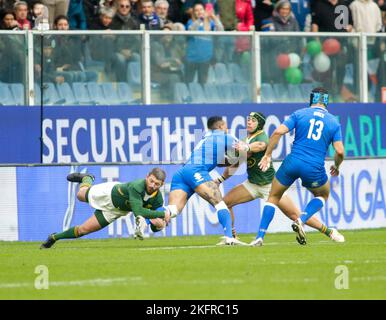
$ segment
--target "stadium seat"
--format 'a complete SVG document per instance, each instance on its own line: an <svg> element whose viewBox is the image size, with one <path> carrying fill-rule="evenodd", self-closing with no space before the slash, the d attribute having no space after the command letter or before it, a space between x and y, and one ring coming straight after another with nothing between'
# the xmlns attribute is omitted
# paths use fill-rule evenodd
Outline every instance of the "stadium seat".
<svg viewBox="0 0 386 320"><path fill-rule="evenodd" d="M237 101L233 94L233 90L232 88L233 84L224 84L222 85L217 85L217 89L220 94L220 101L224 103L232 103L237 102Z"/></svg>
<svg viewBox="0 0 386 320"><path fill-rule="evenodd" d="M100 85L105 98L108 105L120 105L125 104L125 102L120 100L118 96L117 91L114 87L113 83L109 82L105 82L107 83L101 83L101 85Z"/></svg>
<svg viewBox="0 0 386 320"><path fill-rule="evenodd" d="M289 102L290 100L288 93L287 85L280 83L275 83L277 84L273 84L273 91L275 92L276 100L275 102Z"/></svg>
<svg viewBox="0 0 386 320"><path fill-rule="evenodd" d="M35 83L34 84L34 105L36 106L40 106L42 102L41 99L41 92L39 84Z"/></svg>
<svg viewBox="0 0 386 320"><path fill-rule="evenodd" d="M107 105L109 104L105 97L101 88L98 83L94 82L88 82L86 85L87 88L89 93L89 96L92 97L96 104L101 105Z"/></svg>
<svg viewBox="0 0 386 320"><path fill-rule="evenodd" d="M23 84L21 83L11 83L9 86L14 99L16 105L25 105L27 104L25 100L25 89Z"/></svg>
<svg viewBox="0 0 386 320"><path fill-rule="evenodd" d="M131 62L128 64L127 77L127 81L128 81L130 85L136 86L140 86L141 84L141 69L140 62L134 61L136 62Z"/></svg>
<svg viewBox="0 0 386 320"><path fill-rule="evenodd" d="M305 101L309 101L310 99L310 94L314 87L316 87L319 85L312 83L303 83L300 85L301 93L302 91L303 100Z"/></svg>
<svg viewBox="0 0 386 320"><path fill-rule="evenodd" d="M214 69L215 70L216 84L225 84L232 83L232 79L224 63L216 63Z"/></svg>
<svg viewBox="0 0 386 320"><path fill-rule="evenodd" d="M211 83L207 83L204 87L204 92L208 103L219 103L221 100L219 95L218 90L216 85Z"/></svg>
<svg viewBox="0 0 386 320"><path fill-rule="evenodd" d="M243 71L239 65L235 63L232 63L228 64L227 68L233 82L241 83L245 83L247 82Z"/></svg>
<svg viewBox="0 0 386 320"><path fill-rule="evenodd" d="M118 88L117 89L118 97L122 102L122 104L128 104L132 103L136 101L136 99L134 99L132 90L128 83L124 82L120 82L118 83L117 84Z"/></svg>
<svg viewBox="0 0 386 320"><path fill-rule="evenodd" d="M192 98L188 88L186 84L182 82L179 82L175 84L174 91L174 101L177 103L190 103L192 102Z"/></svg>
<svg viewBox="0 0 386 320"><path fill-rule="evenodd" d="M95 105L96 103L94 99L90 97L89 93L86 86L86 83L76 82L75 81L72 85L73 91L75 98L79 103L79 104L86 105Z"/></svg>
<svg viewBox="0 0 386 320"><path fill-rule="evenodd" d="M4 83L0 83L0 105L8 106L12 106L17 104L16 103L9 87L8 84Z"/></svg>
<svg viewBox="0 0 386 320"><path fill-rule="evenodd" d="M216 82L216 77L214 69L215 68L211 65L210 64L208 71L208 75L206 83L209 84L215 84ZM196 81L194 82L197 82L197 75L195 78Z"/></svg>
<svg viewBox="0 0 386 320"><path fill-rule="evenodd" d="M262 102L275 102L276 100L276 96L274 91L270 83L262 83L261 88L261 98Z"/></svg>
<svg viewBox="0 0 386 320"><path fill-rule="evenodd" d="M192 82L190 83L189 84L189 90L192 98L192 102L195 103L207 103L207 100L203 89L199 82Z"/></svg>
<svg viewBox="0 0 386 320"><path fill-rule="evenodd" d="M233 97L234 102L247 103L253 102L252 96L250 91L250 87L248 84L234 83L231 86Z"/></svg>
<svg viewBox="0 0 386 320"><path fill-rule="evenodd" d="M288 86L288 94L291 102L304 102L304 98L302 93L300 85L290 84Z"/></svg>
<svg viewBox="0 0 386 320"><path fill-rule="evenodd" d="M79 100L78 102L74 95L70 85L66 82L65 82L61 84L57 84L56 87L60 98L64 99L65 100L64 104L67 105L75 105L79 104Z"/></svg>
<svg viewBox="0 0 386 320"><path fill-rule="evenodd" d="M62 105L65 103L65 99L60 97L54 84L52 83L43 83L43 86L41 91L43 96L43 105Z"/></svg>

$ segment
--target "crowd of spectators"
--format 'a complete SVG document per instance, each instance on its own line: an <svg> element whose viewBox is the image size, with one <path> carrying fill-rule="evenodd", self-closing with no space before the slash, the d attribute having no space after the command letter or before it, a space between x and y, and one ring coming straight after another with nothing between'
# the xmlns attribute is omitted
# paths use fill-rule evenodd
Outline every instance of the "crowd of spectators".
<svg viewBox="0 0 386 320"><path fill-rule="evenodd" d="M68 16L70 29L77 30L111 29L116 30L137 30L143 28L149 30L161 30L165 27L174 30L189 30L188 22L195 19L194 6L198 3L202 4L206 15L214 16L222 22L223 29L227 31L235 30L242 31L256 30L261 31L349 31L379 32L385 29L382 19L385 15L386 9L386 0L380 0L226 0L128 0L124 2L117 0L0 0L0 11L1 29L39 29L39 16L48 19L50 29L54 29L54 21L57 16ZM340 5L345 5L349 10L349 23L342 29L334 23L339 14L335 13L335 8ZM106 22L101 24L102 16L114 19L110 24Z"/></svg>
<svg viewBox="0 0 386 320"><path fill-rule="evenodd" d="M17 0L0 0L0 30L119 30L210 31L248 31L289 32L300 31L323 32L386 32L386 0L202 0ZM250 37L236 37L232 53L227 52L226 42L214 40L210 37L189 37L183 45L184 53L180 55L175 49L175 42L169 35L157 40L153 45L158 48L151 58L156 65L154 76L165 87L176 81L192 82L195 77L201 85L207 81L209 67L218 56L231 55L232 62L238 62L245 57L244 53L251 49ZM60 66L55 66L56 73L48 72L51 77L60 81L76 81L81 78L94 79L96 74L86 72L83 66L86 60L104 60L109 62L103 67L113 75L113 80L124 81L127 76L125 71L130 62L140 61L140 44L135 41L129 42L119 37L108 35L102 36L106 45L101 48L99 40L94 47L91 40L87 49L93 53L88 57L84 49L85 38L79 38L79 54L65 51L58 55L55 48L49 49L49 45L45 44L44 57L51 63L61 58L73 60ZM338 88L342 85L347 74L348 58L343 52L336 60ZM370 50L375 56L385 51L384 41L380 43L370 43ZM298 50L284 39L282 45L277 47L281 50L285 47L289 50ZM270 66L273 60L266 64L266 80L270 81ZM340 13L336 8L343 5L345 9ZM72 39L69 47L73 49L76 44ZM55 44L58 49L62 39ZM378 64L377 71L382 65Z"/></svg>

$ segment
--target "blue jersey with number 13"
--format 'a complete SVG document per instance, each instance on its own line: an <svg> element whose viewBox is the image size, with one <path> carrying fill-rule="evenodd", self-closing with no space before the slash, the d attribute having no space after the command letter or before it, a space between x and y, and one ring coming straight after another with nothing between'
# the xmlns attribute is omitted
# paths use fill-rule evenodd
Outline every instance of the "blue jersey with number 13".
<svg viewBox="0 0 386 320"><path fill-rule="evenodd" d="M299 159L305 162L319 165L323 165L326 154L331 143L342 140L341 126L335 117L324 108L320 107L309 107L307 108L300 109L291 114L289 118L282 123L291 131L295 128L295 137L291 152L291 156Z"/></svg>

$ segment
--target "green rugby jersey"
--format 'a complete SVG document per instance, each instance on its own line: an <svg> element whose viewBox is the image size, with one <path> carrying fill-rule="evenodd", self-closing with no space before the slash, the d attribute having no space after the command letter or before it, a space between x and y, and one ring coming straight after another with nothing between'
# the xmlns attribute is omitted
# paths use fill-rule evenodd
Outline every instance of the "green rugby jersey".
<svg viewBox="0 0 386 320"><path fill-rule="evenodd" d="M247 167L248 179L251 183L259 185L265 185L271 183L275 175L275 170L272 161L270 166L266 172L262 172L258 165L258 164L264 155L266 150L254 153L248 153L247 163ZM250 137L245 138L245 142L249 144L256 142L264 142L268 144L269 140L267 135L262 129L254 134Z"/></svg>
<svg viewBox="0 0 386 320"><path fill-rule="evenodd" d="M135 216L139 215L149 219L156 218L164 218L166 212L162 211L154 211L158 208L163 206L163 198L161 192L157 191L150 195L146 193L145 183L145 179L139 179L131 182L117 184L113 187L111 195L113 205L118 209L122 211L133 212Z"/></svg>

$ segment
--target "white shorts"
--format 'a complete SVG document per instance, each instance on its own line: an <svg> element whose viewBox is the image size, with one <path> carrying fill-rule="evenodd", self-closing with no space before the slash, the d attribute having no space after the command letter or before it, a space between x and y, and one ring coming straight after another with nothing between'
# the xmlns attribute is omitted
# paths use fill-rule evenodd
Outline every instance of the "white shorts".
<svg viewBox="0 0 386 320"><path fill-rule="evenodd" d="M128 214L128 212L122 211L114 207L111 197L111 193L114 186L120 182L108 182L94 185L90 187L88 194L88 201L90 206L97 210L101 210L103 215L107 222L111 223L120 217Z"/></svg>
<svg viewBox="0 0 386 320"><path fill-rule="evenodd" d="M242 183L242 184L251 195L254 199L259 198L263 199L266 201L268 198L270 192L271 186L271 184L262 185L262 186L255 184L252 183L248 180L247 180Z"/></svg>

